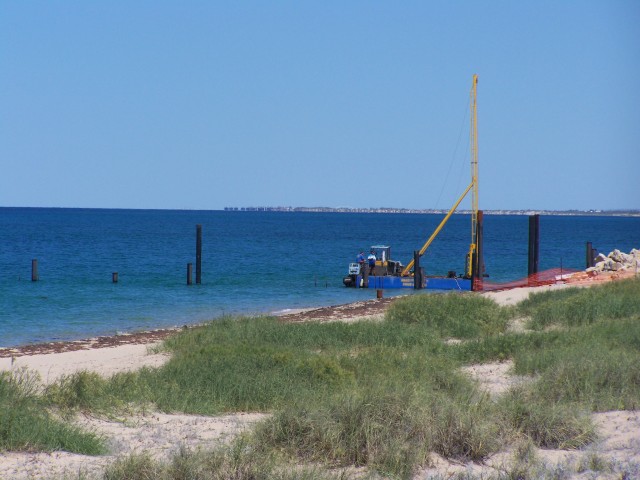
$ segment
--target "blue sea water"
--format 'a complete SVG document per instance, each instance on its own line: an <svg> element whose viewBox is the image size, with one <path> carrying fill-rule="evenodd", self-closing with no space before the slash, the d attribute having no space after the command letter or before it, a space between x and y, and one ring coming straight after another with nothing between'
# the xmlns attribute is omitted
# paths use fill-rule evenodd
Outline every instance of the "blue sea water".
<svg viewBox="0 0 640 480"><path fill-rule="evenodd" d="M38 342L78 339L92 336L203 322L227 314L271 313L288 309L331 305L373 298L375 291L344 288L341 280L359 250L374 244L391 244L393 257L407 263L441 220L443 215L137 210L15 208L0 208L0 347ZM543 216L540 220L540 270L557 267L584 269L586 241L605 253L617 248L627 252L640 246L640 218L620 217ZM485 264L491 281L508 281L527 275L528 216L484 215ZM445 274L450 270L462 272L470 238L469 216L455 214L421 261L428 274ZM197 223L203 228L202 285L186 286L186 264L195 262L195 240ZM39 282L31 282L31 259L38 258ZM119 273L119 283L111 283L112 272ZM386 291L387 296L408 291Z"/></svg>

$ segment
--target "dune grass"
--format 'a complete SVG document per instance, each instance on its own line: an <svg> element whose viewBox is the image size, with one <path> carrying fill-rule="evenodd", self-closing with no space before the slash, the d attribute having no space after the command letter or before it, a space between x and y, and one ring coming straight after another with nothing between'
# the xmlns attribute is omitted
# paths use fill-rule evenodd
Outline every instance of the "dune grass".
<svg viewBox="0 0 640 480"><path fill-rule="evenodd" d="M274 457L257 451L247 442L246 437L242 437L230 445L206 451L194 451L182 448L169 462L156 461L146 454L132 454L119 459L107 467L104 476L104 480L270 480L344 480L350 477L343 471L330 472L318 466L310 466L292 465ZM366 480L369 476L359 475L358 480Z"/></svg>
<svg viewBox="0 0 640 480"><path fill-rule="evenodd" d="M401 299L393 303L386 314L386 318L389 323L399 322L409 324L418 324L431 333L443 338L451 338L466 339L503 333L507 325L508 317L506 309L497 308L495 302L484 297L468 293L462 294L451 293L442 295L428 295L412 296Z"/></svg>
<svg viewBox="0 0 640 480"><path fill-rule="evenodd" d="M494 405L469 382L467 378L456 372L453 363L438 358L417 348L401 352L378 350L360 358L359 374L353 387L312 399L305 399L277 412L258 427L255 433L255 443L284 451L303 462L318 462L341 466L367 466L382 473L406 477L427 460L430 450L451 458L480 460L501 446L495 434L500 426L494 422L496 415Z"/></svg>
<svg viewBox="0 0 640 480"><path fill-rule="evenodd" d="M232 478L264 478L251 475L255 466L287 479L283 465L327 465L339 468L368 467L373 472L406 479L428 462L429 451L451 459L480 461L510 442L525 441L546 448L580 448L595 439L588 413L606 409L637 409L640 396L640 322L636 311L638 280L574 291L569 289L551 293L518 306L517 315L529 315L539 331L517 334L504 332L512 311L476 295L416 295L394 301L383 321L286 324L275 318L224 318L202 327L184 331L164 343L172 359L160 368L112 376L109 380L85 372L68 377L48 388L41 401L62 409L104 412L141 404L169 412L214 414L240 411L270 412L272 415L243 440L242 455L232 449L214 455L218 463L190 454L175 460L182 468L202 468L202 476L170 475L171 467L159 466L145 457L130 457L111 469L110 478L132 478L126 472L160 468L158 478L216 478L215 471L236 472ZM484 393L459 370L460 365L479 362L513 360L517 374L531 376L532 381L495 400ZM588 302L604 302L606 313L593 313L588 321L576 321L575 307L592 312L604 311ZM457 344L442 341L454 337L465 341ZM309 478L325 478L313 468Z"/></svg>
<svg viewBox="0 0 640 480"><path fill-rule="evenodd" d="M570 288L558 291L550 291L532 294L529 298L518 305L519 310L523 315L531 317L530 327L539 330L551 326L562 326L566 327L586 325L601 320L612 320L628 318L640 318L640 280L635 279L600 285L596 288Z"/></svg>
<svg viewBox="0 0 640 480"><path fill-rule="evenodd" d="M54 417L49 411L44 408L44 403L38 392L38 382L34 376L25 371L18 371L13 373L5 372L0 372L0 451L6 450L13 451L50 451L59 450L92 455L104 453L106 450L100 438L93 434L82 432L79 428L71 427L61 420Z"/></svg>

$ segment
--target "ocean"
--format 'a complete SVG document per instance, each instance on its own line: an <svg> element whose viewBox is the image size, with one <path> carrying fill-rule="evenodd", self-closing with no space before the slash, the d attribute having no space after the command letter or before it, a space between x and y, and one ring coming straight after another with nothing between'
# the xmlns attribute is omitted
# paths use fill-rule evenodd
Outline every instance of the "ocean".
<svg viewBox="0 0 640 480"><path fill-rule="evenodd" d="M375 298L376 291L344 288L341 281L359 251L375 244L391 245L393 258L408 263L444 215L154 210L0 208L0 347L42 342L79 339L95 336L198 323L225 315L277 313L295 309L339 304ZM616 248L628 253L633 248L640 248L640 217L579 216L541 216L540 221L540 270L556 267L584 269L586 241L605 254ZM528 216L484 215L485 262L487 274L492 282L515 280L527 274ZM455 214L420 262L428 274L445 274L451 270L462 273L471 235L468 215ZM187 262L195 264L196 224L203 225L202 284L186 286ZM31 259L38 259L39 281L31 282ZM388 290L385 296L414 292ZM118 283L112 283L112 272L118 272Z"/></svg>

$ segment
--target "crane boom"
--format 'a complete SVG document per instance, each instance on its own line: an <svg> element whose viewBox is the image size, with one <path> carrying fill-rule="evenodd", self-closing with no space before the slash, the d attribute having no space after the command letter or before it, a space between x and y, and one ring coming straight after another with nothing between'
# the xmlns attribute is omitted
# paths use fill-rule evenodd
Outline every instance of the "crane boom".
<svg viewBox="0 0 640 480"><path fill-rule="evenodd" d="M473 271L473 259L477 249L477 228L478 206L478 149L477 126L477 90L478 76L473 74L472 87L470 94L470 116L471 120L470 137L471 161L471 175L473 188L472 195L471 220L471 240L469 249L466 275L471 278Z"/></svg>
<svg viewBox="0 0 640 480"><path fill-rule="evenodd" d="M425 243L419 252L419 255L422 256L442 229L451 216L455 211L461 202L471 189L474 183L471 183L466 189L441 222L429 238ZM413 258L404 269L401 274L403 276L407 276L414 264Z"/></svg>
<svg viewBox="0 0 640 480"><path fill-rule="evenodd" d="M436 228L419 252L420 257L423 255L467 194L472 190L471 223L471 241L469 250L466 275L471 278L473 266L472 259L477 247L476 243L477 231L478 205L478 150L477 127L477 89L478 77L475 73L472 78L472 87L470 93L471 126L470 131L471 165L471 182L444 218ZM402 271L401 276L408 276L414 265L413 258Z"/></svg>

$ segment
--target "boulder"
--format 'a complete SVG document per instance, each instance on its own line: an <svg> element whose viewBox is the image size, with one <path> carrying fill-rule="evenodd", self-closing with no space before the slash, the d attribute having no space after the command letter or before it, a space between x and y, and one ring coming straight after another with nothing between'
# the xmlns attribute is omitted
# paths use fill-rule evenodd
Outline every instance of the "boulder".
<svg viewBox="0 0 640 480"><path fill-rule="evenodd" d="M608 258L607 259L595 265L600 265L603 271L610 271L611 269L611 267L614 262L612 259Z"/></svg>
<svg viewBox="0 0 640 480"><path fill-rule="evenodd" d="M594 261L594 265L596 263L602 262L608 259L608 257L601 253L600 253L595 257Z"/></svg>
<svg viewBox="0 0 640 480"><path fill-rule="evenodd" d="M609 270L614 271L618 271L624 269L624 264L620 262L612 261L609 267Z"/></svg>
<svg viewBox="0 0 640 480"><path fill-rule="evenodd" d="M593 273L612 271L614 272L636 268L640 269L640 250L634 248L627 254L617 249L611 252L606 256L600 252L594 259L594 266L585 270L586 272Z"/></svg>
<svg viewBox="0 0 640 480"><path fill-rule="evenodd" d="M596 263L593 268L597 271L601 272L606 270L607 261L601 261L597 263Z"/></svg>
<svg viewBox="0 0 640 480"><path fill-rule="evenodd" d="M615 250L609 254L609 258L610 258L615 262L626 264L631 262L632 258L631 256L624 253L617 249Z"/></svg>

